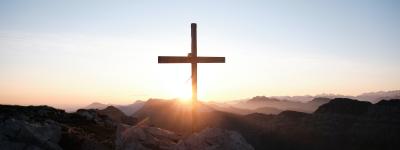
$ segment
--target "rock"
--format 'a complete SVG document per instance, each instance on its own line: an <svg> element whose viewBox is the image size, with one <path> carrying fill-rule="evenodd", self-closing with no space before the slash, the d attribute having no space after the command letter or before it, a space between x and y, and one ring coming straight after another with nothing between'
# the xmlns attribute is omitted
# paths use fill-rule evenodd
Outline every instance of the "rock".
<svg viewBox="0 0 400 150"><path fill-rule="evenodd" d="M246 142L246 141L238 132L226 130L225 129L213 128L207 128L196 134L194 134L183 140L178 143L174 149L177 150L200 149L203 150L253 150L254 148Z"/></svg>
<svg viewBox="0 0 400 150"><path fill-rule="evenodd" d="M64 110L57 109L47 106L27 106L7 105L0 105L0 120L4 120L12 118L21 120L32 121L42 121L50 119L52 120L59 121L63 121L63 120L66 116L66 114Z"/></svg>
<svg viewBox="0 0 400 150"><path fill-rule="evenodd" d="M178 135L170 131L154 127L137 126L133 126L133 127L121 125L117 130L116 145L116 149L121 150L151 150L155 149L160 150L169 150L173 148L181 137Z"/></svg>
<svg viewBox="0 0 400 150"><path fill-rule="evenodd" d="M133 149L138 150L151 150L155 149L160 150L188 150L192 149L211 150L253 150L253 147L247 143L245 139L237 132L216 128L207 128L203 130L199 133L194 134L185 139L184 140L182 136L170 131L154 127L144 126L134 126L132 127L124 125L118 126L116 141L116 149L121 150L129 150Z"/></svg>
<svg viewBox="0 0 400 150"><path fill-rule="evenodd" d="M112 149L113 141L114 138L109 139L103 135L99 135L91 133L82 128L76 127L64 127L63 130L62 134L62 138L59 143L59 144L63 149L80 150L108 150ZM99 132L107 132L107 129L99 129L97 130L104 130ZM92 128L96 129L95 125L94 128L92 125ZM100 139L99 136L103 136Z"/></svg>
<svg viewBox="0 0 400 150"><path fill-rule="evenodd" d="M86 121L91 121L96 123L97 124L108 127L116 127L117 125L117 123L113 122L113 120L109 117L106 115L100 114L94 109L79 109L75 114L82 117L86 119Z"/></svg>
<svg viewBox="0 0 400 150"><path fill-rule="evenodd" d="M56 121L62 121L65 117L66 112L62 110L56 109L46 106L26 106L4 105L0 105L0 149L62 149L58 144L61 137L61 125Z"/></svg>
<svg viewBox="0 0 400 150"><path fill-rule="evenodd" d="M58 123L51 120L47 120L43 122L29 122L22 120L8 119L0 122L0 145L1 149L48 149L57 150L62 149L58 144L61 137L61 127Z"/></svg>
<svg viewBox="0 0 400 150"><path fill-rule="evenodd" d="M76 114L77 114L87 119L88 120L97 120L95 119L99 120L99 118L95 109L80 109L78 110L77 110Z"/></svg>
<svg viewBox="0 0 400 150"><path fill-rule="evenodd" d="M96 109L81 109L76 112L68 114L68 122L63 122L62 138L59 144L60 144L63 149L68 149L91 150L91 149L102 150L115 149L115 143L114 145L116 129L119 123L114 121L108 116L103 114L99 114Z"/></svg>
<svg viewBox="0 0 400 150"><path fill-rule="evenodd" d="M72 149L89 150L94 149L99 150L103 150L115 149L114 143L116 127L118 123L114 123L109 117L97 113L96 110L80 110L75 113L67 113L62 110L56 109L46 106L22 106L0 105L0 149L12 150L25 149L31 150L49 149L53 150L62 149Z"/></svg>

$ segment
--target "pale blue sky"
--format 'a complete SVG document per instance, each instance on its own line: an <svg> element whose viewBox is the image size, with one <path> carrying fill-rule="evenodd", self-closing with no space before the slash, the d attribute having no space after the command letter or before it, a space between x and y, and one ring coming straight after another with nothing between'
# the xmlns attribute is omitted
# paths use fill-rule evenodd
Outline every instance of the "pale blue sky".
<svg viewBox="0 0 400 150"><path fill-rule="evenodd" d="M199 55L227 56L227 64L203 64L199 66L199 97L205 100L224 100L245 98L257 95L297 95L327 93L349 94L353 95L371 91L400 89L400 5L399 1L344 0L340 1L311 0L271 1L123 1L36 1L2 0L0 6L0 103L32 104L39 103L48 103L52 105L70 105L64 99L77 99L73 102L80 105L96 101L108 103L129 103L134 100L155 97L171 98L189 94L190 90L181 92L189 86L187 80L190 75L189 65L160 65L156 63L158 55L186 55L190 49L190 22L198 22Z"/></svg>

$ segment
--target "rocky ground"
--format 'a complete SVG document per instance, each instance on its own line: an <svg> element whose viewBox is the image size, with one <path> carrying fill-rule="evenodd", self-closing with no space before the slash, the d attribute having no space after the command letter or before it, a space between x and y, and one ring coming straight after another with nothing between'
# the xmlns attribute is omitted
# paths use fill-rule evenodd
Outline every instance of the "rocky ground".
<svg viewBox="0 0 400 150"><path fill-rule="evenodd" d="M56 150L60 149L83 150L107 150L111 149L126 150L173 150L196 149L206 149L210 150L225 149L230 149L253 150L252 146L248 144L240 134L236 132L223 129L210 128L193 135L185 137L170 131L155 127L143 125L137 125L137 119L132 117L126 116L117 109L111 106L102 110L88 109L81 109L73 113L66 113L65 111L56 109L46 106L20 106L0 105L0 148L6 150Z"/></svg>

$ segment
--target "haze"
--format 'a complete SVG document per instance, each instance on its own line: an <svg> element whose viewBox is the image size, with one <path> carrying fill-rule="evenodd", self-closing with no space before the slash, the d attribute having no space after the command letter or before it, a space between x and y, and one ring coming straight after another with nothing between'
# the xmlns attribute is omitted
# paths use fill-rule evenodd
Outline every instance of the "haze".
<svg viewBox="0 0 400 150"><path fill-rule="evenodd" d="M228 1L177 2L142 1L13 1L0 1L0 103L5 104L32 105L48 105L60 107L70 107L86 105L94 101L117 104L127 104L139 99L187 97L190 93L190 64L164 65L157 64L157 55L178 55L185 56L190 50L190 23L194 22L198 23L198 55L207 56L226 56L226 64L200 64L198 69L199 99L206 101L213 100L220 101L244 98L260 95L272 96L281 95L298 95L326 93L353 95L371 91L395 90L400 88L400 49L400 2L394 1Z"/></svg>

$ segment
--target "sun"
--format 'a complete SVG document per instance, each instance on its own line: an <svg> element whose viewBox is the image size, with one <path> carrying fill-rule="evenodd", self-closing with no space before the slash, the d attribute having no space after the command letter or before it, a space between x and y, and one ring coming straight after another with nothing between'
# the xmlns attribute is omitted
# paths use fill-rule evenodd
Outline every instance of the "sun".
<svg viewBox="0 0 400 150"><path fill-rule="evenodd" d="M178 85L180 84L176 85L174 86L176 87L171 87L171 91L172 95L180 100L187 101L189 101L190 100L192 95L191 94L192 90L191 92L191 85L184 84Z"/></svg>
<svg viewBox="0 0 400 150"><path fill-rule="evenodd" d="M161 76L158 76L159 85L165 98L170 98L182 100L186 101L190 101L191 100L192 92L192 84L190 72L190 65L181 65L181 67L179 68L173 67L169 67L165 66L161 68L157 74L161 74Z"/></svg>
<svg viewBox="0 0 400 150"><path fill-rule="evenodd" d="M170 80L166 80L162 85L163 85L163 89L166 93L168 97L181 100L184 101L190 101L191 99L192 90L191 83L190 81L186 82Z"/></svg>

